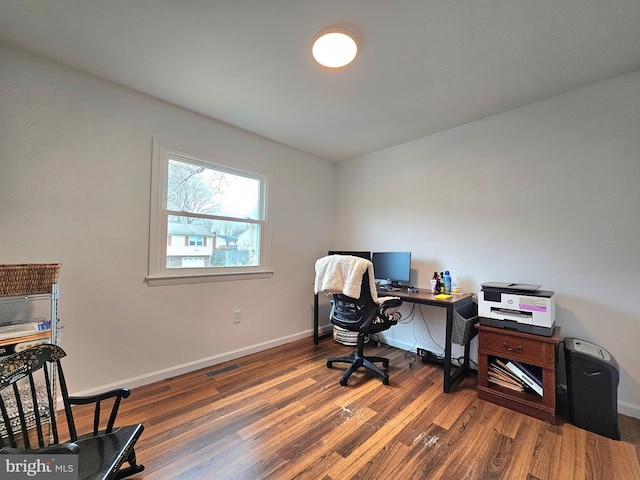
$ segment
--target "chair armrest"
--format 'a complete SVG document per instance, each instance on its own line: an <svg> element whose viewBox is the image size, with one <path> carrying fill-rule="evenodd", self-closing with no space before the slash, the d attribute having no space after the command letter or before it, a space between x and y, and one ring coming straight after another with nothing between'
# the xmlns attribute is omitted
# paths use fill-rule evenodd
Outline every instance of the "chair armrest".
<svg viewBox="0 0 640 480"><path fill-rule="evenodd" d="M70 396L68 399L70 404L75 405L89 404L99 402L111 398L129 398L131 391L127 388L120 388L93 395L85 396Z"/></svg>
<svg viewBox="0 0 640 480"><path fill-rule="evenodd" d="M397 297L384 297L378 300L382 302L379 305L379 310L382 315L392 315L396 313L402 304L402 300Z"/></svg>
<svg viewBox="0 0 640 480"><path fill-rule="evenodd" d="M376 315L371 320L372 326L371 324L367 327L371 333L375 333L396 324L402 318L399 309L403 302L397 297L385 297L378 299L378 303Z"/></svg>
<svg viewBox="0 0 640 480"><path fill-rule="evenodd" d="M57 444L35 449L15 448L8 447L0 448L0 454L48 454L52 455L61 454L78 454L81 448L76 443L66 442L67 443Z"/></svg>
<svg viewBox="0 0 640 480"><path fill-rule="evenodd" d="M130 397L131 391L127 388L118 388L98 394L86 396L72 396L68 397L69 405L78 405L95 404L93 436L99 434L100 428L101 402L105 400L114 399L108 421L105 429L105 433L111 433L113 429L118 412L121 399ZM72 440L76 437L72 436Z"/></svg>

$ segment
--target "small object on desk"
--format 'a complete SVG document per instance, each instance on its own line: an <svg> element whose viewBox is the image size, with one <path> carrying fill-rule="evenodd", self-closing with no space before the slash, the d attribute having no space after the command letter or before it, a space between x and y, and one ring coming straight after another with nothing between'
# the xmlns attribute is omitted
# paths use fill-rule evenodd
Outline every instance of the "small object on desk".
<svg viewBox="0 0 640 480"><path fill-rule="evenodd" d="M419 291L418 289L413 287L409 287L407 291L409 292L407 293L418 293Z"/></svg>
<svg viewBox="0 0 640 480"><path fill-rule="evenodd" d="M452 295L448 294L437 294L433 296L435 297L434 298L438 300L444 300L452 298Z"/></svg>
<svg viewBox="0 0 640 480"><path fill-rule="evenodd" d="M452 283L451 276L449 270L444 271L444 292L442 293L448 294L452 293L451 292L451 287Z"/></svg>

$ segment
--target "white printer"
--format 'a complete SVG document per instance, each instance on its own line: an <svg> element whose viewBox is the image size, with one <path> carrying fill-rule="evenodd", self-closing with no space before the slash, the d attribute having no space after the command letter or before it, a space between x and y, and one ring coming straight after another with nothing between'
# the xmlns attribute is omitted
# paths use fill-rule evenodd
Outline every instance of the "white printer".
<svg viewBox="0 0 640 480"><path fill-rule="evenodd" d="M540 285L496 282L488 282L481 285L481 289L479 293L478 310L480 324L503 328L508 328L523 332L549 336L553 334L555 319L555 293L551 291L540 290Z"/></svg>

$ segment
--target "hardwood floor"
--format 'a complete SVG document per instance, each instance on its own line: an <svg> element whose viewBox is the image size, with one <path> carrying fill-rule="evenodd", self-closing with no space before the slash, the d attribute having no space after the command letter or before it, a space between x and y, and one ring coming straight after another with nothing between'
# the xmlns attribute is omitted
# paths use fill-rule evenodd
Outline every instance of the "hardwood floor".
<svg viewBox="0 0 640 480"><path fill-rule="evenodd" d="M362 370L352 376L347 387L338 385L344 366L338 363L331 369L326 367L326 357L348 354L351 349L326 338L315 346L310 338L216 366L135 389L130 398L123 402L120 423L144 422L145 430L136 448L138 459L147 469L136 478L193 480L212 479L421 479L640 479L640 420L622 416L620 424L623 441L614 441L577 428L567 422L554 426L477 399L475 376L468 377L449 394L442 392L442 368L406 358L403 351L386 347L367 346L366 353L390 357L390 385L386 386L376 377Z"/></svg>

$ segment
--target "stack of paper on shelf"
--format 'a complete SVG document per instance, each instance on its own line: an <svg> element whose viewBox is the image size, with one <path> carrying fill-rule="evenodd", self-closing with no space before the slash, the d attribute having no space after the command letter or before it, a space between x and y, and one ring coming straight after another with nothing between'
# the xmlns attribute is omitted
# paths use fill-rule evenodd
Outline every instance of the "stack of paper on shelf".
<svg viewBox="0 0 640 480"><path fill-rule="evenodd" d="M51 330L51 322L40 319L35 319L30 321L0 325L0 340L10 339L33 334L40 332Z"/></svg>
<svg viewBox="0 0 640 480"><path fill-rule="evenodd" d="M512 360L506 362L506 367L521 380L524 385L532 390L539 395L543 397L542 378L541 368Z"/></svg>
<svg viewBox="0 0 640 480"><path fill-rule="evenodd" d="M542 384L541 378L542 378L540 367L536 367L511 360L504 360L496 357L488 366L488 382L502 386L509 389L522 392L527 391L531 391L541 396L543 395Z"/></svg>
<svg viewBox="0 0 640 480"><path fill-rule="evenodd" d="M524 384L507 368L505 363L500 359L496 359L488 366L488 382L496 384L517 391L524 391Z"/></svg>

